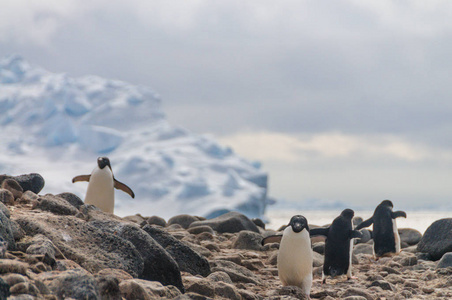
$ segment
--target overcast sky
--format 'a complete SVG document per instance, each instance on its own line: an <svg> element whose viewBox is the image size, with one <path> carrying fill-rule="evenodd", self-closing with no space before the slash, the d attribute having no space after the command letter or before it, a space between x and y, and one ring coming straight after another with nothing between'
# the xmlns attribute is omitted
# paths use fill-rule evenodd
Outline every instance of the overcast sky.
<svg viewBox="0 0 452 300"><path fill-rule="evenodd" d="M388 197L400 208L450 203L452 194L452 1L365 1L359 0L337 1L237 1L191 0L171 1L134 0L122 1L92 0L88 1L72 0L0 0L0 57L17 52L32 63L54 72L65 72L72 76L93 74L151 87L162 96L164 109L171 123L199 133L209 133L245 157L262 161L263 167L270 175L270 195L292 201L310 201L314 199L373 205Z"/></svg>

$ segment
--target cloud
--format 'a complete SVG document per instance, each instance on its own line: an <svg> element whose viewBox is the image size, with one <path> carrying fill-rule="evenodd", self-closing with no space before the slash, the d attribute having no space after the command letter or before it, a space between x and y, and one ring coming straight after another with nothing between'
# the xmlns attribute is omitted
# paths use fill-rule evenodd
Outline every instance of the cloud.
<svg viewBox="0 0 452 300"><path fill-rule="evenodd" d="M452 151L449 151L405 140L404 138L393 135L353 135L336 132L331 132L306 135L292 135L283 133L269 132L245 132L221 137L220 141L225 144L234 148L239 153L249 158L278 161L287 163L308 161L312 159L348 159L377 160L385 158L407 162L420 162L428 160L445 160L452 163Z"/></svg>

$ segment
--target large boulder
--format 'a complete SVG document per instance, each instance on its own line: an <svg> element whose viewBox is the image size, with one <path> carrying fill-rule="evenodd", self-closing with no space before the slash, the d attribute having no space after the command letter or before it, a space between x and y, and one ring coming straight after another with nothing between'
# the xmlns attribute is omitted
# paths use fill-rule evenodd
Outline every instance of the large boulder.
<svg viewBox="0 0 452 300"><path fill-rule="evenodd" d="M452 267L452 252L445 253L438 263L437 267L435 268L445 268Z"/></svg>
<svg viewBox="0 0 452 300"><path fill-rule="evenodd" d="M196 221L190 224L189 228L205 225L210 226L214 230L220 233L234 233L239 232L243 230L253 231L254 232L259 233L259 229L249 218L244 215L237 212L229 212L227 213L212 219L201 221Z"/></svg>
<svg viewBox="0 0 452 300"><path fill-rule="evenodd" d="M74 216L63 216L57 215L44 211L38 214L28 210L20 210L15 212L14 219L21 227L28 236L33 236L41 234L51 240L57 250L65 257L74 261L90 272L94 273L106 268L118 268L123 270L135 277L142 276L144 265L143 259L139 252L132 243L116 234L109 233L104 230L99 229L85 221Z"/></svg>
<svg viewBox="0 0 452 300"><path fill-rule="evenodd" d="M205 277L211 273L209 263L207 259L191 248L174 237L170 234L155 226L145 225L142 229L147 233L156 241L175 259L178 264L180 269L195 275L199 274Z"/></svg>
<svg viewBox="0 0 452 300"><path fill-rule="evenodd" d="M397 230L400 236L401 242L405 242L409 245L415 245L419 243L422 238L422 234L417 230L409 228L401 228Z"/></svg>
<svg viewBox="0 0 452 300"><path fill-rule="evenodd" d="M178 264L167 251L148 234L136 225L129 223L125 224L117 221L103 221L96 220L89 223L99 229L100 229L117 235L131 242L136 248L142 256L144 263L144 268L142 273L139 278L152 281L157 281L165 285L172 285L176 287L182 292L184 292L184 288Z"/></svg>
<svg viewBox="0 0 452 300"><path fill-rule="evenodd" d="M43 188L45 184L45 181L43 177L39 174L35 173L30 173L32 174L25 174L17 176L4 175L0 175L0 184L7 179L14 179L20 186L23 192L27 191L31 191L36 194L38 194Z"/></svg>
<svg viewBox="0 0 452 300"><path fill-rule="evenodd" d="M12 227L12 223L10 219L9 218L9 210L2 204L1 203L1 207L5 209L0 209L0 240L6 241L7 245L6 245L8 250L14 250L16 249L16 245L14 237L14 233Z"/></svg>
<svg viewBox="0 0 452 300"><path fill-rule="evenodd" d="M444 218L436 221L429 226L425 232L424 235L419 243L417 248L418 252L428 253L433 260L439 260L444 254L448 252L452 252L452 218Z"/></svg>

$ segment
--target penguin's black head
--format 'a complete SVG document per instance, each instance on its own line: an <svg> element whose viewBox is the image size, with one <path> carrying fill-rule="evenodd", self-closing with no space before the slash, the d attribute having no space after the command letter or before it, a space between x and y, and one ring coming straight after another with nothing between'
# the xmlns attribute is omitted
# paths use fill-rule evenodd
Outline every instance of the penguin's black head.
<svg viewBox="0 0 452 300"><path fill-rule="evenodd" d="M109 159L106 157L99 157L97 160L98 166L101 170L102 169L107 166L111 169L111 167Z"/></svg>
<svg viewBox="0 0 452 300"><path fill-rule="evenodd" d="M297 233L300 232L304 229L307 229L305 230L309 231L308 223L305 217L300 215L296 215L292 217L289 223L289 226L291 226L293 231Z"/></svg>
<svg viewBox="0 0 452 300"><path fill-rule="evenodd" d="M385 206L393 208L393 205L392 201L388 200L383 200L385 201L382 201L380 205L383 206Z"/></svg>
<svg viewBox="0 0 452 300"><path fill-rule="evenodd" d="M345 209L341 212L341 216L346 218L348 219L352 219L354 216L354 211L351 209Z"/></svg>

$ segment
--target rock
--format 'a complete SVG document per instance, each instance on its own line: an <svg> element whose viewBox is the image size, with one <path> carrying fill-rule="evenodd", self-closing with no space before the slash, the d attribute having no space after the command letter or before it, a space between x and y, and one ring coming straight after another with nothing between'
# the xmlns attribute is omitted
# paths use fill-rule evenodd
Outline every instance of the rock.
<svg viewBox="0 0 452 300"><path fill-rule="evenodd" d="M9 299L7 298L11 295L10 292L10 287L1 277L0 280L0 300L4 300Z"/></svg>
<svg viewBox="0 0 452 300"><path fill-rule="evenodd" d="M30 295L36 297L40 292L38 288L33 284L29 282L20 282L22 283L14 284L16 285L10 287L10 291L12 295L16 295L25 294Z"/></svg>
<svg viewBox="0 0 452 300"><path fill-rule="evenodd" d="M17 199L21 197L23 193L23 190L19 183L15 180L10 178L4 180L1 185L1 188L10 191L14 198L15 199Z"/></svg>
<svg viewBox="0 0 452 300"><path fill-rule="evenodd" d="M207 226L195 226L197 227L188 228L187 231L191 234L195 234L205 233L205 232L209 233L213 235L214 233L213 229L211 227Z"/></svg>
<svg viewBox="0 0 452 300"><path fill-rule="evenodd" d="M452 218L446 218L435 221L432 225L430 225L427 229L418 245L418 251L423 253L427 253L435 260L439 260L444 254L448 252L452 252Z"/></svg>
<svg viewBox="0 0 452 300"><path fill-rule="evenodd" d="M1 202L7 205L14 205L15 201L14 196L9 190L1 188L0 191L0 202Z"/></svg>
<svg viewBox="0 0 452 300"><path fill-rule="evenodd" d="M360 232L362 233L362 237L358 239L356 239L357 243L356 241L357 244L363 243L366 243L372 239L372 235L370 230L366 229L361 229Z"/></svg>
<svg viewBox="0 0 452 300"><path fill-rule="evenodd" d="M437 267L435 268L445 268L452 267L452 252L447 252L449 253L444 254L438 263Z"/></svg>
<svg viewBox="0 0 452 300"><path fill-rule="evenodd" d="M200 277L190 276L188 276L184 278L184 283L187 292L197 293L198 294L213 298L215 297L215 289L212 283L208 280L204 278Z"/></svg>
<svg viewBox="0 0 452 300"><path fill-rule="evenodd" d="M4 210L0 210L0 236L1 240L2 240L8 244L6 246L8 250L15 250L16 248L16 244L15 242L13 230L12 231L11 221L3 211Z"/></svg>
<svg viewBox="0 0 452 300"><path fill-rule="evenodd" d="M99 289L100 298L102 299L115 300L120 300L122 299L120 290L119 285L119 280L114 276L110 276L106 275L108 276L96 276L97 285Z"/></svg>
<svg viewBox="0 0 452 300"><path fill-rule="evenodd" d="M360 288L356 288L352 287L347 289L340 295L342 299L343 298L344 298L352 296L359 296L363 297L368 300L375 300L375 297L373 296L365 290Z"/></svg>
<svg viewBox="0 0 452 300"><path fill-rule="evenodd" d="M122 296L126 299L131 299L150 300L162 298L167 299L172 299L182 294L176 287L172 286L164 286L160 283L155 281L149 281L137 279L132 279L130 280L126 280L120 283L119 286Z"/></svg>
<svg viewBox="0 0 452 300"><path fill-rule="evenodd" d="M360 254L369 254L373 255L373 246L368 244L359 244L355 245L353 250L353 254L357 255Z"/></svg>
<svg viewBox="0 0 452 300"><path fill-rule="evenodd" d="M313 251L318 253L324 255L325 247L325 242L319 242L317 243L316 243L312 245L312 249Z"/></svg>
<svg viewBox="0 0 452 300"><path fill-rule="evenodd" d="M178 264L180 269L194 275L199 274L203 276L208 276L211 272L210 268L209 263L206 258L202 256L198 253L183 243L172 236L168 233L154 226L146 225L142 229L147 233L156 241L175 259Z"/></svg>
<svg viewBox="0 0 452 300"><path fill-rule="evenodd" d="M401 242L405 242L406 243L410 246L415 245L419 243L422 237L422 234L417 230L409 228L399 228L398 231L400 236Z"/></svg>
<svg viewBox="0 0 452 300"><path fill-rule="evenodd" d="M70 204L76 208L79 209L83 204L84 206L84 201L80 199L77 195L73 194L74 193L64 192L66 193L61 193L55 196L65 200Z"/></svg>
<svg viewBox="0 0 452 300"><path fill-rule="evenodd" d="M236 240L232 243L232 248L236 249L240 249L257 250L259 251L263 249L262 248L261 242L263 238L260 234L250 231L248 231L244 230L239 233Z"/></svg>
<svg viewBox="0 0 452 300"><path fill-rule="evenodd" d="M52 292L60 299L70 298L79 299L100 299L100 292L95 279L92 275L86 272L78 270L70 270L59 273L48 285Z"/></svg>
<svg viewBox="0 0 452 300"><path fill-rule="evenodd" d="M77 209L65 200L59 197L49 194L40 197L37 199L37 203L35 208L40 209L44 211L48 211L59 215L75 215L80 212Z"/></svg>
<svg viewBox="0 0 452 300"><path fill-rule="evenodd" d="M35 213L34 211L23 211L16 214L15 220L29 236L33 236L41 234L47 237L62 253L67 258L77 263L90 272L95 273L105 268L118 268L122 269L136 277L140 276L143 272L144 266L143 258L132 243L116 235L99 229L83 220L79 219L74 216L65 216L55 215L48 212ZM112 215L101 212L97 212L100 214L112 218Z"/></svg>
<svg viewBox="0 0 452 300"><path fill-rule="evenodd" d="M372 282L370 286L372 287L373 286L381 287L384 290L394 291L395 290L392 285L388 282L384 280L379 280Z"/></svg>
<svg viewBox="0 0 452 300"><path fill-rule="evenodd" d="M141 223L145 222L145 218L140 214L134 214L136 215L127 216L122 219L132 222L136 224L143 224Z"/></svg>
<svg viewBox="0 0 452 300"><path fill-rule="evenodd" d="M250 220L257 226L265 230L265 223L259 218L254 218Z"/></svg>
<svg viewBox="0 0 452 300"><path fill-rule="evenodd" d="M42 255L47 258L46 259L49 265L53 266L56 262L55 260L55 256L58 250L56 248L52 241L43 235L39 234L35 236L34 236L31 242L31 245L26 249L26 253L29 254Z"/></svg>
<svg viewBox="0 0 452 300"><path fill-rule="evenodd" d="M417 264L418 262L417 257L414 255L410 256L409 256L401 258L399 262L402 266L413 266Z"/></svg>
<svg viewBox="0 0 452 300"><path fill-rule="evenodd" d="M309 299L305 292L299 287L295 286L286 286L279 288L272 292L270 295L269 299L279 299L281 298L274 298L271 296L283 296L285 297L281 299L292 299L292 298L297 299Z"/></svg>
<svg viewBox="0 0 452 300"><path fill-rule="evenodd" d="M366 298L362 296L351 296L344 298L344 300L366 300Z"/></svg>
<svg viewBox="0 0 452 300"><path fill-rule="evenodd" d="M131 242L139 252L144 262L144 266L143 271L139 278L152 281L158 281L164 285L172 285L176 287L181 291L184 292L184 288L178 264L166 250L143 230L136 225L123 223L112 221L94 221L89 223L100 229L117 235Z"/></svg>
<svg viewBox="0 0 452 300"><path fill-rule="evenodd" d="M42 190L45 185L45 181L43 177L39 174L35 173L30 173L32 174L27 174L16 176L14 178L20 185L25 193L25 191L31 191L36 194L38 194Z"/></svg>
<svg viewBox="0 0 452 300"><path fill-rule="evenodd" d="M120 282L124 281L125 280L133 279L133 277L128 273L120 269L105 268L96 273L96 277L103 277L108 276L116 278Z"/></svg>
<svg viewBox="0 0 452 300"><path fill-rule="evenodd" d="M235 263L230 261L222 260L216 260L211 262L213 272L221 271L227 273L233 282L243 282L248 283L259 284L260 280L255 274L246 268Z"/></svg>
<svg viewBox="0 0 452 300"><path fill-rule="evenodd" d="M157 216L152 216L146 219L146 223L150 225L157 225L162 227L166 227L167 226L167 222L162 218Z"/></svg>
<svg viewBox="0 0 452 300"><path fill-rule="evenodd" d="M218 295L227 299L236 300L241 300L242 298L240 294L234 285L223 282L219 281L221 282L216 282L214 285L214 289L215 295Z"/></svg>
<svg viewBox="0 0 452 300"><path fill-rule="evenodd" d="M191 223L189 227L194 227L202 225L206 225L211 227L214 230L220 233L234 233L239 232L243 230L246 230L254 232L259 233L259 230L255 224L244 215L237 212L229 212L227 213L212 219L203 221L198 221Z"/></svg>
<svg viewBox="0 0 452 300"><path fill-rule="evenodd" d="M185 214L181 214L183 215L178 215L173 217L168 220L167 225L169 226L174 224L178 224L182 226L185 229L189 228L190 224L191 224L196 221L199 221L199 217L198 219L197 217Z"/></svg>
<svg viewBox="0 0 452 300"><path fill-rule="evenodd" d="M221 281L229 284L233 284L233 283L229 275L226 273L222 271L217 271L208 275L207 278L212 281L216 282Z"/></svg>
<svg viewBox="0 0 452 300"><path fill-rule="evenodd" d="M0 203L0 211L9 219L11 215L11 214L10 210L6 207L6 205L1 202Z"/></svg>
<svg viewBox="0 0 452 300"><path fill-rule="evenodd" d="M313 267L319 267L323 265L324 261L324 256L316 252L313 252Z"/></svg>

